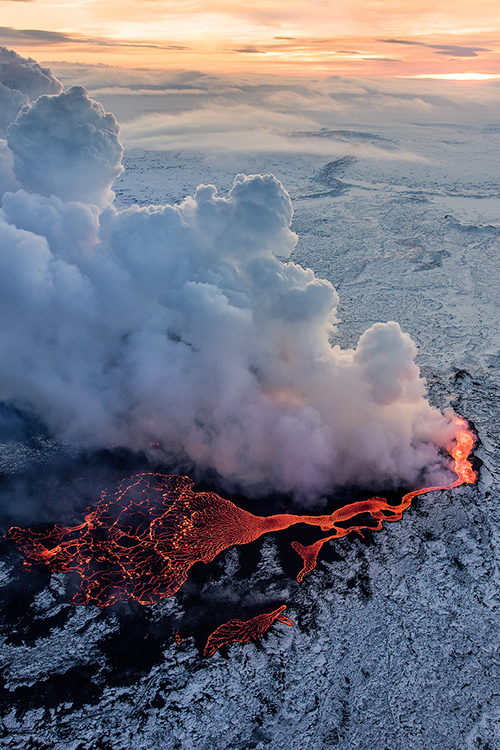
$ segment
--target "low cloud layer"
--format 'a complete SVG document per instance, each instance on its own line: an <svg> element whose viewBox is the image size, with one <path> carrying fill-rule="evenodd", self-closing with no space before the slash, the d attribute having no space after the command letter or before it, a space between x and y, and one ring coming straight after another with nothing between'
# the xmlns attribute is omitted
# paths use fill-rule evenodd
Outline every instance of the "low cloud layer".
<svg viewBox="0 0 500 750"><path fill-rule="evenodd" d="M424 79L325 76L321 78L262 75L217 75L185 70L126 70L104 66L56 65L57 74L66 85L81 84L89 90L92 97L102 102L106 109L115 113L122 126L122 139L126 147L151 147L151 138L146 126L156 129L155 135L163 148L179 148L171 136L176 127L190 147L195 148L199 138L207 149L213 132L225 132L230 145L246 140L240 136L246 110L248 119L248 130L256 131L261 123L260 150L266 143L266 129L283 138L292 130L362 126L446 123L485 125L498 121L500 114L498 91L499 81L447 81ZM252 148L259 140L251 137ZM304 125L297 125L297 120L306 121ZM198 124L195 131L192 123L195 119ZM288 149L294 150L292 143L287 143Z"/></svg>
<svg viewBox="0 0 500 750"><path fill-rule="evenodd" d="M230 110L225 106L215 104L174 114L154 114L140 116L133 121L122 126L122 137L128 148L142 148L148 150L169 150L190 149L211 153L246 152L297 153L322 155L326 157L356 156L361 158L406 161L420 161L421 157L402 149L387 150L386 144L371 144L356 142L342 143L333 139L321 138L317 123L313 118L288 111L282 112L246 105L233 105Z"/></svg>
<svg viewBox="0 0 500 750"><path fill-rule="evenodd" d="M362 335L355 349L341 350L335 343L337 293L329 282L287 260L298 239L290 229L293 208L284 186L272 175L237 176L228 196L219 196L214 185L202 185L179 205L137 206L121 211L107 204L121 154L115 121L78 86L65 94L41 98L19 115L8 136L20 189L4 193L0 217L0 312L0 395L4 400L41 418L56 436L73 443L97 446L119 445L146 452L150 456L216 469L226 481L256 495L279 489L305 501L316 500L342 483L391 486L423 480L439 483L449 478L441 451L454 433L449 419L430 406L415 361L416 347L396 322L377 323Z"/></svg>
<svg viewBox="0 0 500 750"><path fill-rule="evenodd" d="M102 103L106 110L114 112L121 124L121 139L125 147L175 151L185 149L206 153L253 152L316 154L331 159L347 156L388 161L421 161L422 154L417 155L399 145L397 132L391 145L386 139L370 143L364 138L344 143L338 138L317 138L319 130L350 130L383 127L390 136L393 126L441 124L488 126L500 118L497 81L461 82L457 81L348 78L332 76L319 79L270 76L219 75L179 70L126 70L105 66L82 66L65 64L57 67L57 74L67 87L82 82L90 91L90 96Z"/></svg>

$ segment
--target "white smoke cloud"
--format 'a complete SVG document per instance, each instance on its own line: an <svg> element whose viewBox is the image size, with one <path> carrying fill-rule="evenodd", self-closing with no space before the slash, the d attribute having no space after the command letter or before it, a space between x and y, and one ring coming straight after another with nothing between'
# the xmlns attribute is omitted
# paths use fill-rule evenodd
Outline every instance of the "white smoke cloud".
<svg viewBox="0 0 500 750"><path fill-rule="evenodd" d="M121 155L116 122L79 87L64 94L41 98L21 114L8 132L16 176L25 188L5 193L0 216L0 397L41 417L57 437L74 443L98 446L121 445L159 457L193 461L199 468L215 468L227 481L244 486L249 493L260 494L274 489L312 500L345 482L391 485L416 482L424 472L434 484L449 479L440 451L454 433L449 420L429 405L415 361L416 347L396 323L376 324L363 334L355 350L333 347L338 297L333 285L296 264L278 259L289 256L298 238L290 229L293 210L286 188L272 175L237 176L227 197L219 197L213 185L202 185L180 204L120 210L106 204Z"/></svg>
<svg viewBox="0 0 500 750"><path fill-rule="evenodd" d="M4 47L0 47L0 79L4 86L21 91L32 101L43 94L59 94L63 88L61 83L48 68L43 68L34 60L30 58L23 58L15 52Z"/></svg>
<svg viewBox="0 0 500 750"><path fill-rule="evenodd" d="M55 195L65 199L86 201L103 207L112 201L114 196L111 190L112 181L122 172L121 161L123 150L118 138L119 127L113 115L106 113L100 104L90 99L85 88L74 86L66 93L55 96L41 96L29 107L25 107L8 130L8 144L14 158L14 174L24 188L47 196Z"/></svg>
<svg viewBox="0 0 500 750"><path fill-rule="evenodd" d="M49 69L43 68L31 58L23 58L15 52L0 46L0 137L5 136L7 126L14 121L23 105L43 94L59 94L62 90L62 84L54 77Z"/></svg>
<svg viewBox="0 0 500 750"><path fill-rule="evenodd" d="M7 190L17 190L20 186L15 177L13 171L13 156L9 149L6 141L0 138L0 196L2 196Z"/></svg>
<svg viewBox="0 0 500 750"><path fill-rule="evenodd" d="M0 134L5 136L8 125L14 121L22 106L28 102L29 98L19 90L9 88L1 83L0 84Z"/></svg>

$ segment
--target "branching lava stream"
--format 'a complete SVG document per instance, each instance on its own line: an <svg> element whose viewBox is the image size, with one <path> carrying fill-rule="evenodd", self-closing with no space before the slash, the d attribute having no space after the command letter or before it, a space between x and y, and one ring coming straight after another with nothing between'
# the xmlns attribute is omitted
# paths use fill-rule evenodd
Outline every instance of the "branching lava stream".
<svg viewBox="0 0 500 750"><path fill-rule="evenodd" d="M319 551L325 542L345 536L353 531L362 534L364 529L380 530L384 521L399 521L415 496L434 490L450 489L464 483L474 483L476 476L468 459L475 439L464 420L456 418L455 444L450 451L458 479L446 487L428 487L407 493L398 505L391 505L380 496L349 504L328 515L306 515L280 514L267 517L255 516L212 492L194 493L192 481L188 477L143 474L124 480L114 494L103 493L95 508L88 511L83 523L73 527L57 526L46 533L13 527L7 533L27 558L25 565L45 563L55 570L77 572L81 578L81 587L72 600L75 604L110 605L119 601L134 600L146 606L175 593L186 580L190 568L197 562L208 563L230 546L248 544L266 533L279 531L301 523L317 526L333 533L306 547L297 542L291 544L303 559L303 567L296 578L300 581L315 567ZM208 650L231 640L249 640L266 631L276 618L281 619L281 610L246 621L233 620L214 631L207 644ZM362 519L351 525L347 522L367 513L377 524L368 526Z"/></svg>
<svg viewBox="0 0 500 750"><path fill-rule="evenodd" d="M230 620L220 626L209 636L204 650L203 655L207 657L212 656L218 649L227 644L233 642L246 642L259 639L271 626L275 621L279 621L290 626L294 624L292 620L282 614L287 605L283 605L271 613L265 613L254 617L246 621L235 619Z"/></svg>

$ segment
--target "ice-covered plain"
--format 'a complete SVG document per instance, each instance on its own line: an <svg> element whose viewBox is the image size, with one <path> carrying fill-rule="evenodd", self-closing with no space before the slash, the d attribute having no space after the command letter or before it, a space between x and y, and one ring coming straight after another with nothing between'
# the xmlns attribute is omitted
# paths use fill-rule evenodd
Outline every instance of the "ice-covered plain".
<svg viewBox="0 0 500 750"><path fill-rule="evenodd" d="M41 572L23 573L10 551L2 563L2 747L62 750L236 749L277 750L297 746L309 750L494 750L500 746L499 558L500 554L499 310L500 230L499 128L492 127L446 124L333 127L315 134L295 132L294 139L324 138L340 145L335 159L312 153L230 152L223 159L203 150L126 151L123 174L114 183L117 205L179 203L201 183L212 184L225 196L236 174L274 174L290 193L294 210L292 228L300 237L291 259L333 283L340 296L337 344L352 347L371 324L395 319L419 346L418 363L426 378L431 402L440 409L450 405L473 424L479 439L476 455L482 462L478 484L418 498L400 521L366 540L347 538L331 545L317 569L300 585L294 581L298 561L284 550L289 541L266 537L244 552L234 547L190 580L177 596L148 608L123 606L109 610L68 604L66 576ZM124 453L79 456L41 436L35 444L23 421L3 446L4 497L21 508L33 496L59 497L71 508L71 494L90 501L99 489L143 464ZM199 643L189 637L179 647L172 637L177 626L196 634L218 614L284 603L295 627L276 624L258 644L236 644L209 659L200 658ZM378 148L378 157L361 155L367 143ZM396 151L412 155L394 159Z"/></svg>

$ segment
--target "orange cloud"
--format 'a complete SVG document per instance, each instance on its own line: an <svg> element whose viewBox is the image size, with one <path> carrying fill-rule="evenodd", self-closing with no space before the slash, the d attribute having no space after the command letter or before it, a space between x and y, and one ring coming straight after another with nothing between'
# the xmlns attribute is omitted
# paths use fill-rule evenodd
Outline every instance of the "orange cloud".
<svg viewBox="0 0 500 750"><path fill-rule="evenodd" d="M2 0L2 18L5 25L0 31L0 43L39 58L41 49L45 59L87 62L102 62L129 67L137 66L187 68L221 71L309 74L331 74L401 76L431 74L500 74L499 5L488 0L479 0L473 5L463 0L441 0L438 6L429 0L334 0L211 0L109 0L105 3L95 0L37 0L30 2L30 29L26 29L25 0Z"/></svg>

